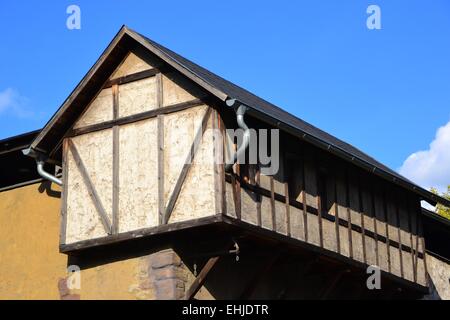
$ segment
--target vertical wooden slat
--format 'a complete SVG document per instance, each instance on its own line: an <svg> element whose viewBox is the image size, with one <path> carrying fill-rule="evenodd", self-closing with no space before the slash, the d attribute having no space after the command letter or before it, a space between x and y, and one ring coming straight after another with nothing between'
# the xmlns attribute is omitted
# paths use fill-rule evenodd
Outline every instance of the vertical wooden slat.
<svg viewBox="0 0 450 320"><path fill-rule="evenodd" d="M112 167L113 171L112 175L113 179L113 184L112 207L112 234L117 234L119 230L119 160L119 130L120 132L119 126L114 126L112 130L113 130L113 162ZM116 120L119 118L119 89L118 85L112 85L113 101L113 119Z"/></svg>
<svg viewBox="0 0 450 320"><path fill-rule="evenodd" d="M415 267L416 269L414 258L415 260L415 255L413 237L413 233L412 220L411 215L412 217L413 212L411 212L411 205L410 201L411 201L409 197L406 198L407 204L408 226L408 230L410 237L410 243L411 253L410 251L411 257L412 271L413 277L413 281L416 282L417 281L416 276L416 272Z"/></svg>
<svg viewBox="0 0 450 320"><path fill-rule="evenodd" d="M419 243L419 214L416 209L415 212L416 226L416 230L415 234L416 238L415 253L414 266L415 264L415 271L414 278L417 283L418 279L418 261Z"/></svg>
<svg viewBox="0 0 450 320"><path fill-rule="evenodd" d="M68 145L67 138L63 139L63 143L62 166L63 164L62 172L63 176L62 179L63 183L62 187L61 202L60 227L60 244L65 244L66 240L67 216L67 209L68 187L68 178L69 174L68 169Z"/></svg>
<svg viewBox="0 0 450 320"><path fill-rule="evenodd" d="M274 184L274 180L273 176L270 176L270 187L271 197L270 201L271 207L271 211L272 229L274 231L276 231L276 218L275 199Z"/></svg>
<svg viewBox="0 0 450 320"><path fill-rule="evenodd" d="M366 236L365 227L365 220L364 215L365 217L364 211L365 209L363 203L363 197L362 195L363 193L361 181L361 177L362 176L358 175L358 195L359 209L361 220L361 227L363 251L363 263L367 263L366 241L365 234Z"/></svg>
<svg viewBox="0 0 450 320"><path fill-rule="evenodd" d="M384 189L382 192L382 199L383 207L385 222L386 242L387 253L387 257L388 271L391 272L391 265L390 250L390 246L389 227L389 216L387 206L387 204L386 193Z"/></svg>
<svg viewBox="0 0 450 320"><path fill-rule="evenodd" d="M284 183L285 189L285 197L286 215L286 231L288 236L291 236L291 232L290 215L290 205L289 190L289 186L288 182L286 182Z"/></svg>
<svg viewBox="0 0 450 320"><path fill-rule="evenodd" d="M222 133L221 129L220 116L216 109L214 110L212 115L213 119L212 120L214 152L214 171L215 196L216 206L216 214L226 214L225 186L224 159L224 150Z"/></svg>
<svg viewBox="0 0 450 320"><path fill-rule="evenodd" d="M337 191L337 175L335 175L334 178L334 205L335 223L335 227L337 252L340 254L341 253L340 238L340 234L339 219L340 221L339 214L339 209Z"/></svg>
<svg viewBox="0 0 450 320"><path fill-rule="evenodd" d="M374 216L374 234L375 244L376 264L379 268L380 267L379 254L378 234L377 219L376 209L375 200L375 188L372 186L371 190L370 191L371 200L373 216ZM372 182L372 185L375 183L373 182Z"/></svg>
<svg viewBox="0 0 450 320"><path fill-rule="evenodd" d="M308 219L307 214L308 216L307 210L306 191L306 180L305 176L306 172L305 167L305 163L306 162L302 161L302 191L301 189L302 197L303 217L304 232L304 236L305 242L308 242Z"/></svg>
<svg viewBox="0 0 450 320"><path fill-rule="evenodd" d="M396 194L395 207L396 220L399 248L400 268L400 272L402 279L404 276L403 255L402 245L401 230L400 214L399 201L399 196L400 195Z"/></svg>
<svg viewBox="0 0 450 320"><path fill-rule="evenodd" d="M322 195L320 194L321 190L320 185L321 181L320 183L321 176L320 178L319 170L320 170L318 166L314 166L314 168L316 179L316 188L317 194L316 198L317 202L317 210L318 214L317 215L318 219L319 239L319 244L322 249L323 247L323 239L322 210Z"/></svg>
<svg viewBox="0 0 450 320"><path fill-rule="evenodd" d="M350 189L349 176L348 169L346 169L345 172L345 178L346 198L346 205L348 229L349 247L349 257L353 259L353 253L352 232L352 221L351 217L350 198Z"/></svg>
<svg viewBox="0 0 450 320"><path fill-rule="evenodd" d="M165 223L165 197L164 164L164 131L165 133L164 124L164 115L157 115L157 125L158 139L157 141L158 159L158 216L159 224L161 225ZM156 75L157 105L158 109L163 107L163 92L162 75L163 74L159 73Z"/></svg>
<svg viewBox="0 0 450 320"><path fill-rule="evenodd" d="M257 197L256 205L257 215L257 224L258 226L262 226L262 220L261 207L261 203L262 197L258 192ZM260 176L261 172L259 166L257 169L256 176L255 178L257 187L260 187Z"/></svg>
<svg viewBox="0 0 450 320"><path fill-rule="evenodd" d="M220 178L222 186L222 207L223 215L227 213L226 187L225 172L225 156L226 140L226 136L225 125L219 112L217 112L218 121L218 125L221 136L222 156L222 161L220 167Z"/></svg>
<svg viewBox="0 0 450 320"><path fill-rule="evenodd" d="M424 269L425 277L425 282L426 286L429 286L429 281L427 264L426 257L426 251L425 242L423 224L422 218L420 215L419 224L420 240L421 242L423 254Z"/></svg>

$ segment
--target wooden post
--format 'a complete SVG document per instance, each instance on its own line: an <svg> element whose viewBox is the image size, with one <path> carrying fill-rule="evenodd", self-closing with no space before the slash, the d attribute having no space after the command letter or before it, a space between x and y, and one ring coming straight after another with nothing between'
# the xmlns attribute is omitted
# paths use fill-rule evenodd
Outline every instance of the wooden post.
<svg viewBox="0 0 450 320"><path fill-rule="evenodd" d="M200 289L206 280L206 278L209 273L218 261L220 257L216 256L218 257L214 257L210 258L206 264L202 269L197 277L186 292L186 293L183 300L191 300Z"/></svg>

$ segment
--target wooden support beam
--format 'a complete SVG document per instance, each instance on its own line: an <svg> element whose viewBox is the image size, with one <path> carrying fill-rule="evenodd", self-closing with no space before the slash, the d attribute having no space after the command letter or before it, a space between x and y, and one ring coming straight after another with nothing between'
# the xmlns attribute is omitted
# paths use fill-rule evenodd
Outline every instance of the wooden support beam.
<svg viewBox="0 0 450 320"><path fill-rule="evenodd" d="M399 248L400 268L400 273L402 278L404 277L404 273L403 256L403 251L401 248L402 244L401 233L401 227L399 203L399 198L400 198L398 194L396 194L396 198L394 202L395 206L396 222L396 226L398 238L398 242L400 246Z"/></svg>
<svg viewBox="0 0 450 320"><path fill-rule="evenodd" d="M257 219L257 224L258 226L262 226L262 217L261 206L262 198L260 194L256 192L257 199L256 203ZM260 176L261 172L260 168L258 168L256 174L256 179L255 177L256 183L256 187L259 188L260 188Z"/></svg>
<svg viewBox="0 0 450 320"><path fill-rule="evenodd" d="M346 203L348 227L349 250L349 257L353 259L353 251L352 234L352 230L351 226L352 224L351 213L350 204L351 206L350 199L350 188L349 177L348 168L346 168L345 174L345 178L346 198Z"/></svg>
<svg viewBox="0 0 450 320"><path fill-rule="evenodd" d="M271 210L271 214L272 230L275 231L276 231L276 216L275 197L274 184L274 180L273 176L270 176L270 192L271 196L270 198Z"/></svg>
<svg viewBox="0 0 450 320"><path fill-rule="evenodd" d="M67 138L63 140L62 159L62 166L63 164L62 173L62 181L63 181L61 198L60 231L60 240L59 238L60 245L65 244L66 240L67 218L67 208L68 202L67 204L68 192L68 180L69 176L68 167L68 154L69 148Z"/></svg>
<svg viewBox="0 0 450 320"><path fill-rule="evenodd" d="M363 192L362 188L361 177L362 176L358 175L358 194L359 210L361 222L361 228L363 251L363 263L367 263L366 241L365 232L365 210L363 202L363 195L362 197Z"/></svg>
<svg viewBox="0 0 450 320"><path fill-rule="evenodd" d="M220 117L218 112L215 109L212 114L212 120L213 144L214 166L214 186L215 202L216 214L222 213L226 213L225 188L224 181L225 183L224 170L224 150L223 139L222 134L220 130Z"/></svg>
<svg viewBox="0 0 450 320"><path fill-rule="evenodd" d="M164 169L165 164L164 157L164 136L165 132L164 125L164 115L160 114L157 117L157 126L158 138L157 142L158 158L158 220L160 225L165 223L164 219L165 211L165 192ZM163 91L162 76L160 72L156 76L156 89L157 105L158 109L163 109Z"/></svg>
<svg viewBox="0 0 450 320"><path fill-rule="evenodd" d="M219 166L219 175L221 186L222 184L221 188L222 196L221 194L222 208L222 214L228 213L227 212L226 187L225 174L225 156L226 140L226 136L225 125L222 119L221 114L217 111L216 111L218 123L218 128L221 135L221 142L220 140L222 150L218 152L221 152L222 159L221 157L221 162Z"/></svg>
<svg viewBox="0 0 450 320"><path fill-rule="evenodd" d="M376 211L375 198L375 193L373 185L374 182L372 182L372 187L370 191L371 200L372 210L374 217L374 230L375 248L376 260L376 264L379 268L380 265L379 256L378 231Z"/></svg>
<svg viewBox="0 0 450 320"><path fill-rule="evenodd" d="M387 208L387 203L385 190L382 191L382 196L383 208L385 220L386 243L387 251L387 258L388 270L390 274L391 272L391 265L390 250L390 246L389 227L389 216Z"/></svg>
<svg viewBox="0 0 450 320"><path fill-rule="evenodd" d="M112 234L111 223L107 215L103 205L97 192L92 182L89 177L88 173L84 164L73 142L69 138L68 141L69 148L73 156L76 165L82 177L88 191L88 193L100 217L101 222L107 234Z"/></svg>
<svg viewBox="0 0 450 320"><path fill-rule="evenodd" d="M115 126L119 126L131 123L148 119L155 118L159 115L163 115L181 111L194 107L198 106L205 105L205 102L200 99L195 99L193 100L161 108L159 108L128 116L113 120L107 121L101 123L95 124L80 128L73 129L69 132L67 136L71 137L103 130L111 128Z"/></svg>
<svg viewBox="0 0 450 320"><path fill-rule="evenodd" d="M202 123L195 136L186 159L184 163L183 167L167 203L164 214L164 224L168 223L174 207L178 198L185 180L189 172L193 162L198 149L201 143L201 139L206 129L208 121L210 118L212 108L208 108L202 120Z"/></svg>
<svg viewBox="0 0 450 320"><path fill-rule="evenodd" d="M303 220L304 232L304 238L305 242L308 242L308 215L307 211L306 190L306 182L305 173L306 175L305 164L303 160L301 164L302 168L302 189L301 187L302 201Z"/></svg>
<svg viewBox="0 0 450 320"><path fill-rule="evenodd" d="M148 78L160 74L159 70L155 68L147 70L146 70L114 79L107 81L103 88L104 89L109 88L115 85L121 85Z"/></svg>
<svg viewBox="0 0 450 320"><path fill-rule="evenodd" d="M284 183L285 189L285 201L286 219L286 232L288 236L291 236L291 232L290 213L290 203L289 190L289 186L288 182L286 182Z"/></svg>
<svg viewBox="0 0 450 320"><path fill-rule="evenodd" d="M186 292L184 297L183 300L189 300L193 299L196 294L204 284L209 273L219 260L219 259L218 255L217 257L213 257L209 259L205 266L202 269L199 274Z"/></svg>
<svg viewBox="0 0 450 320"><path fill-rule="evenodd" d="M411 201L410 197L407 196L406 200L407 202L407 206L408 226L408 230L410 237L410 245L409 243L410 248L414 249L413 234L412 217L413 213L411 210ZM417 283L416 274L415 255L414 250L411 250L410 254L411 256L412 269L413 277L413 281Z"/></svg>
<svg viewBox="0 0 450 320"><path fill-rule="evenodd" d="M338 178L336 174L334 177L334 209L335 221L335 225L336 241L337 251L340 255L341 252L340 237L340 228L339 219L340 221L339 214L339 208L337 192L337 180Z"/></svg>
<svg viewBox="0 0 450 320"><path fill-rule="evenodd" d="M113 129L113 171L112 175L113 179L113 185L112 208L112 234L117 234L119 231L119 171L120 155L119 151L120 139L120 130L119 126L114 126ZM114 120L118 119L119 115L119 89L117 84L112 86L113 100L113 118Z"/></svg>

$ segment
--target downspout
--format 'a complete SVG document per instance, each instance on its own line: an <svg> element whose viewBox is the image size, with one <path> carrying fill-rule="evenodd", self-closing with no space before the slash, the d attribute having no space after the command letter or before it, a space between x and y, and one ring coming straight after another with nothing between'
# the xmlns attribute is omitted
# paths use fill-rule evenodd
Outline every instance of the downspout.
<svg viewBox="0 0 450 320"><path fill-rule="evenodd" d="M44 154L36 152L36 151L30 148L28 148L28 149L21 150L24 155L29 156L35 159L37 167L37 171L40 176L46 180L48 180L60 186L62 186L62 181L53 175L45 171L44 167L46 160L45 162L46 157Z"/></svg>
<svg viewBox="0 0 450 320"><path fill-rule="evenodd" d="M232 162L226 164L225 169L226 172L230 172L236 162L245 152L250 142L250 130L246 124L244 117L248 107L240 103L239 107L235 108L236 116L237 123L239 127L244 130L243 140L241 145L237 151L235 152L233 157ZM237 99L230 99L226 101L227 106L232 107L236 105Z"/></svg>

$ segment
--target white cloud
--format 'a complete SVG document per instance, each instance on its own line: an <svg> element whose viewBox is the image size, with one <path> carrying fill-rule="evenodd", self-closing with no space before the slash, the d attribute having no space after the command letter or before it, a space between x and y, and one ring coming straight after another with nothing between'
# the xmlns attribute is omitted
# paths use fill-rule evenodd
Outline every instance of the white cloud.
<svg viewBox="0 0 450 320"><path fill-rule="evenodd" d="M22 118L33 116L33 112L27 110L27 106L29 102L27 98L19 94L17 90L10 88L0 91L0 114L5 113L9 113L17 117Z"/></svg>
<svg viewBox="0 0 450 320"><path fill-rule="evenodd" d="M404 162L398 172L418 184L427 189L434 187L442 192L447 190L447 187L450 183L450 121L446 125L438 129L435 138L431 143L428 150L420 151L411 154Z"/></svg>

